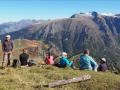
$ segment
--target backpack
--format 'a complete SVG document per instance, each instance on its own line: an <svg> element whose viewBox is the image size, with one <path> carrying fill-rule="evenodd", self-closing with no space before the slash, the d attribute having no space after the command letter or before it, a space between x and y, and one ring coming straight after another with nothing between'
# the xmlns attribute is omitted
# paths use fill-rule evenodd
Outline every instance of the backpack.
<svg viewBox="0 0 120 90"><path fill-rule="evenodd" d="M15 59L14 59L12 64L12 68L13 66L15 68L20 66L20 64L19 60Z"/></svg>
<svg viewBox="0 0 120 90"><path fill-rule="evenodd" d="M29 60L28 65L29 66L33 66L37 65L35 61L36 60Z"/></svg>

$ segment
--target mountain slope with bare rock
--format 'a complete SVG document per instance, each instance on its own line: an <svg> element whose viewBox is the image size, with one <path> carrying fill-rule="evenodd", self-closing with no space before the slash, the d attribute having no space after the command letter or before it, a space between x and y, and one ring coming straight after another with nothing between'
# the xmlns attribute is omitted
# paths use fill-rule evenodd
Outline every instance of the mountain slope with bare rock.
<svg viewBox="0 0 120 90"><path fill-rule="evenodd" d="M107 58L110 68L113 69L117 68L117 70L120 70L120 60L119 62L120 56L119 57L120 49L120 18L119 14L117 15L112 15L100 14L96 12L92 12L90 13L81 13L72 15L70 18L68 18L56 20L47 21L43 23L38 24L34 24L22 29L21 30L10 33L14 39L20 38L29 39L41 40L46 43L51 45L57 48L61 51L65 51L69 53L70 56L80 53L81 53L82 50L87 48L91 50L91 54L96 58L100 57L99 58L103 57Z"/></svg>

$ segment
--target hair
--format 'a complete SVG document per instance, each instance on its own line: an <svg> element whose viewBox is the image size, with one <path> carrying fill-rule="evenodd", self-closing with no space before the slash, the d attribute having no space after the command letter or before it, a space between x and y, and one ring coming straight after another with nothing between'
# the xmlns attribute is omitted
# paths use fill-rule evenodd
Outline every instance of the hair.
<svg viewBox="0 0 120 90"><path fill-rule="evenodd" d="M84 52L84 54L88 54L89 53L89 49L85 49Z"/></svg>
<svg viewBox="0 0 120 90"><path fill-rule="evenodd" d="M45 53L49 55L47 56L51 56L51 53L49 52Z"/></svg>
<svg viewBox="0 0 120 90"><path fill-rule="evenodd" d="M101 60L100 63L102 64L107 63L105 61Z"/></svg>
<svg viewBox="0 0 120 90"><path fill-rule="evenodd" d="M27 51L27 49L23 49L23 52L26 53Z"/></svg>

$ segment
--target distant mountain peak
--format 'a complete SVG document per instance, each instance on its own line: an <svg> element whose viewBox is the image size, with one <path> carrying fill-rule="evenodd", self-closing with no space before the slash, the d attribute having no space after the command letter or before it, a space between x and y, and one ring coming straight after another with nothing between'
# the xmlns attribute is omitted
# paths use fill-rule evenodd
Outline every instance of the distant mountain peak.
<svg viewBox="0 0 120 90"><path fill-rule="evenodd" d="M120 16L120 14L107 13L99 13L95 11L91 11L93 12L82 13L84 12L80 13L74 14L70 17L73 18L78 18L82 16L97 17L100 16L105 16L116 17Z"/></svg>

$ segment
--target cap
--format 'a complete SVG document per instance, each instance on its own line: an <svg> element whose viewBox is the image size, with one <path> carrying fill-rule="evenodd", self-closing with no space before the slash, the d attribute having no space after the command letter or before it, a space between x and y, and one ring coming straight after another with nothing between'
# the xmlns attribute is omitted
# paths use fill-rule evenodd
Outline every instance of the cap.
<svg viewBox="0 0 120 90"><path fill-rule="evenodd" d="M5 37L10 38L11 36L10 35L6 35Z"/></svg>
<svg viewBox="0 0 120 90"><path fill-rule="evenodd" d="M64 52L63 51L62 56L66 56L67 54L68 53Z"/></svg>
<svg viewBox="0 0 120 90"><path fill-rule="evenodd" d="M106 59L105 58L101 58L102 61L106 62Z"/></svg>

